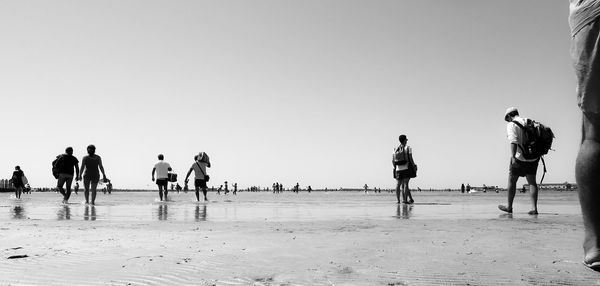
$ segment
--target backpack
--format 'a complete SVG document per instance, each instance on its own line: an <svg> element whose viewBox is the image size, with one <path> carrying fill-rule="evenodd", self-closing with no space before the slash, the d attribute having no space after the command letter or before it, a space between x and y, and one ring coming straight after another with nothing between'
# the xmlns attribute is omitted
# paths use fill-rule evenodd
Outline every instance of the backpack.
<svg viewBox="0 0 600 286"><path fill-rule="evenodd" d="M555 138L554 134L550 128L536 121L527 118L524 126L520 122L514 121L513 122L522 129L525 135L525 138L523 146L519 146L523 153L524 159L536 159L546 155L551 148L554 137Z"/></svg>
<svg viewBox="0 0 600 286"><path fill-rule="evenodd" d="M394 153L393 156L393 161L394 165L403 165L407 164L408 160L408 146L403 147L405 148L398 147Z"/></svg>
<svg viewBox="0 0 600 286"><path fill-rule="evenodd" d="M522 129L525 136L525 138L523 146L519 145L523 153L523 157L526 159L536 159L540 158L543 164L543 175L540 181L541 185L547 171L543 156L546 155L551 148L553 141L555 137L553 132L550 127L548 127L536 121L527 118L524 126L520 122L512 121L514 123Z"/></svg>
<svg viewBox="0 0 600 286"><path fill-rule="evenodd" d="M63 160L63 155L58 155L55 160L52 161L52 173L55 179L58 179L59 175L60 168L62 165Z"/></svg>

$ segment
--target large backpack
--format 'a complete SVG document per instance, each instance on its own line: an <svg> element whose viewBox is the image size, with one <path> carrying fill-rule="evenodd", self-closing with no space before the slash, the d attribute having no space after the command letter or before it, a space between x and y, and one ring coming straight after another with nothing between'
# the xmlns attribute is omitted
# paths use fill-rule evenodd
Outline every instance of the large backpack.
<svg viewBox="0 0 600 286"><path fill-rule="evenodd" d="M544 125L539 122L530 119L526 119L525 125L524 125L517 121L511 121L522 129L525 136L524 144L519 146L525 159L536 159L540 158L543 164L543 169L544 173L540 182L540 184L542 183L546 172L547 172L543 156L547 154L550 149L551 151L552 144L555 137L551 128Z"/></svg>
<svg viewBox="0 0 600 286"><path fill-rule="evenodd" d="M393 155L393 161L394 165L404 165L408 163L408 146L403 147L405 148L398 147L395 151Z"/></svg>
<svg viewBox="0 0 600 286"><path fill-rule="evenodd" d="M519 146L522 152L525 159L536 159L546 155L551 148L554 137L555 138L554 134L550 128L536 121L530 119L526 119L525 125L524 125L517 121L512 121L523 130L525 137L524 144Z"/></svg>
<svg viewBox="0 0 600 286"><path fill-rule="evenodd" d="M63 155L58 155L55 160L52 161L52 173L56 180L57 178L58 180L60 168L63 162Z"/></svg>

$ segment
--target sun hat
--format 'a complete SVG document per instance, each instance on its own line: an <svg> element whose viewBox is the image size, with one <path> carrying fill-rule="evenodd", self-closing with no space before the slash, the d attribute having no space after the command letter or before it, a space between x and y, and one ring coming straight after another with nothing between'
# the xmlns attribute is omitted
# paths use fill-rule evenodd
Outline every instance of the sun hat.
<svg viewBox="0 0 600 286"><path fill-rule="evenodd" d="M510 108L507 108L505 113L504 120L507 121L509 120L507 118L510 113L517 112L518 114L518 112L517 108L513 107L508 107Z"/></svg>

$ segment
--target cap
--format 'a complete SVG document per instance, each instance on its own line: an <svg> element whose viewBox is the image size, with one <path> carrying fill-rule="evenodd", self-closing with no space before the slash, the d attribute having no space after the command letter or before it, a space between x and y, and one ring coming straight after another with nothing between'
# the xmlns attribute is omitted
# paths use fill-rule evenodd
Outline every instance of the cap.
<svg viewBox="0 0 600 286"><path fill-rule="evenodd" d="M518 114L518 112L517 108L513 107L508 107L510 108L507 108L505 113L504 120L507 121L509 120L507 118L510 113L517 112Z"/></svg>

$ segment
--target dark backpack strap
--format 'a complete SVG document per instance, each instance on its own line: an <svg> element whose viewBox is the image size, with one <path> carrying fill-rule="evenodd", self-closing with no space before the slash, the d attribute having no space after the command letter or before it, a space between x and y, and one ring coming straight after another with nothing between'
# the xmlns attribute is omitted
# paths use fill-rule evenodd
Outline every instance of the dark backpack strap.
<svg viewBox="0 0 600 286"><path fill-rule="evenodd" d="M202 174L206 177L206 175L197 161L196 162L196 163L198 166Z"/></svg>
<svg viewBox="0 0 600 286"><path fill-rule="evenodd" d="M539 184L541 185L544 179L545 175L545 174L547 171L545 163L543 156L541 157L540 158L543 164L543 174Z"/></svg>
<svg viewBox="0 0 600 286"><path fill-rule="evenodd" d="M524 126L519 122L515 120L512 120L514 121L510 121L520 127L522 129L524 129Z"/></svg>
<svg viewBox="0 0 600 286"><path fill-rule="evenodd" d="M510 121L515 124L525 132L525 127L519 122L515 120L512 120L514 121ZM517 144L518 148L522 149L521 150L521 152L525 153L525 151L524 147L519 144Z"/></svg>

